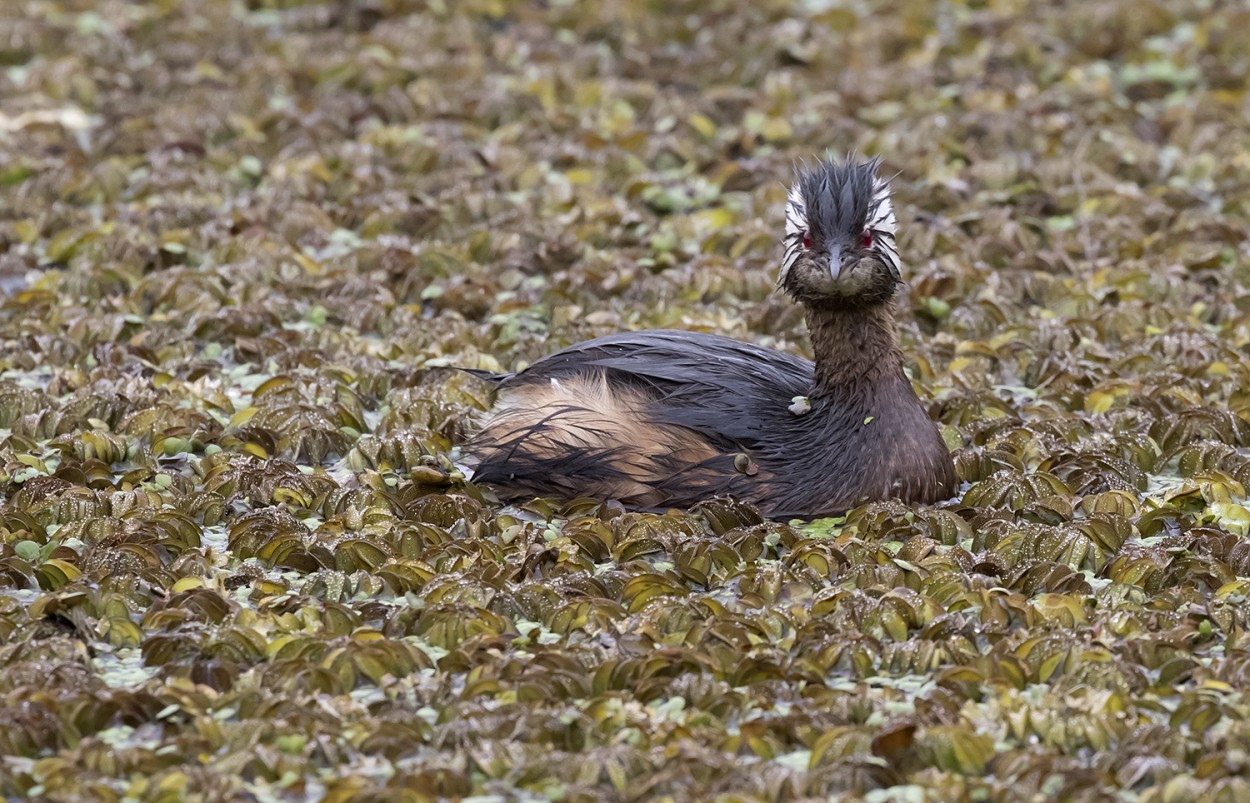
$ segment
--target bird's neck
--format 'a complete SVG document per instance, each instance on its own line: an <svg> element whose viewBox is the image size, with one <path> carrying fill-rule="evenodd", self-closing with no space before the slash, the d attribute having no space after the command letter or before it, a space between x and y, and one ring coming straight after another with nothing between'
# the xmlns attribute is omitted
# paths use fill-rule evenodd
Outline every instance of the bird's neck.
<svg viewBox="0 0 1250 803"><path fill-rule="evenodd" d="M903 369L903 358L899 348L892 301L862 307L846 308L808 307L806 317L814 354L815 370L814 396L861 395L906 379Z"/></svg>

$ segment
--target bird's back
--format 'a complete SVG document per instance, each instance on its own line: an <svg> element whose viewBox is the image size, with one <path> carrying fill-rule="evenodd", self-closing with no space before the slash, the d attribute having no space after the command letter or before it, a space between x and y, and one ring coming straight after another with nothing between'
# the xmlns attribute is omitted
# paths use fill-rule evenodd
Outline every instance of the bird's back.
<svg viewBox="0 0 1250 803"><path fill-rule="evenodd" d="M733 493L757 500L766 480L750 457L754 451L770 451L793 398L810 390L814 371L811 361L722 336L674 330L650 330L614 335L576 344L550 355L500 382L501 399L469 449L480 458L474 478L495 485L512 497L533 495L614 497L641 507L684 506L713 493Z"/></svg>
<svg viewBox="0 0 1250 803"><path fill-rule="evenodd" d="M504 389L607 372L609 379L647 391L654 398L655 412L665 422L698 430L706 435L735 442L756 440L768 433L764 418L785 410L795 396L807 393L812 386L814 367L810 360L723 336L678 330L646 330L613 335L579 343L545 357L502 383Z"/></svg>

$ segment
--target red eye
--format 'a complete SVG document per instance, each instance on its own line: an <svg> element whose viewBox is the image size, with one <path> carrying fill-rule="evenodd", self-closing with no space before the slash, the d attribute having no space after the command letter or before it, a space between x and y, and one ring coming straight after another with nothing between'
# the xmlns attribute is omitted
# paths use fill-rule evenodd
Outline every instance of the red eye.
<svg viewBox="0 0 1250 803"><path fill-rule="evenodd" d="M810 235L805 233L802 238L802 245L805 250L810 250L812 243Z"/></svg>
<svg viewBox="0 0 1250 803"><path fill-rule="evenodd" d="M862 235L862 243L863 247L868 248L872 246L873 242L873 234L871 230L865 230Z"/></svg>

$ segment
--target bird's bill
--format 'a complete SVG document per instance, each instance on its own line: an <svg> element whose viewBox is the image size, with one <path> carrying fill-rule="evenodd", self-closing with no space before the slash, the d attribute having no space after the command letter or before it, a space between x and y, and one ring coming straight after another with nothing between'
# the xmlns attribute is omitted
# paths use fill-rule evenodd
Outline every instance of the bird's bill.
<svg viewBox="0 0 1250 803"><path fill-rule="evenodd" d="M831 279L837 281L842 272L843 264L842 266L841 248L841 244L832 244L829 249L829 270Z"/></svg>

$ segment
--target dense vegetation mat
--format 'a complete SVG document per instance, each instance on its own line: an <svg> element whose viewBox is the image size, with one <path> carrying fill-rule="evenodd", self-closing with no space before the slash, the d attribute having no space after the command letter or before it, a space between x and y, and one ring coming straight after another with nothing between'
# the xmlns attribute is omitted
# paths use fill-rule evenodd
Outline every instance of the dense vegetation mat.
<svg viewBox="0 0 1250 803"><path fill-rule="evenodd" d="M643 0L268 2L38 0L0 7L0 795L63 800L424 800L440 796L503 800L1074 799L1245 800L1250 793L1249 607L1250 213L1250 10L1216 0L657 2ZM455 448L489 398L481 382L442 367L513 368L567 343L628 328L664 326L713 331L803 353L799 311L773 293L785 185L794 158L852 148L884 155L895 180L910 294L899 304L909 371L953 448L964 487L950 504L929 509L874 503L835 521L771 523L728 499L665 515L630 513L599 499L505 507L465 481Z"/></svg>

